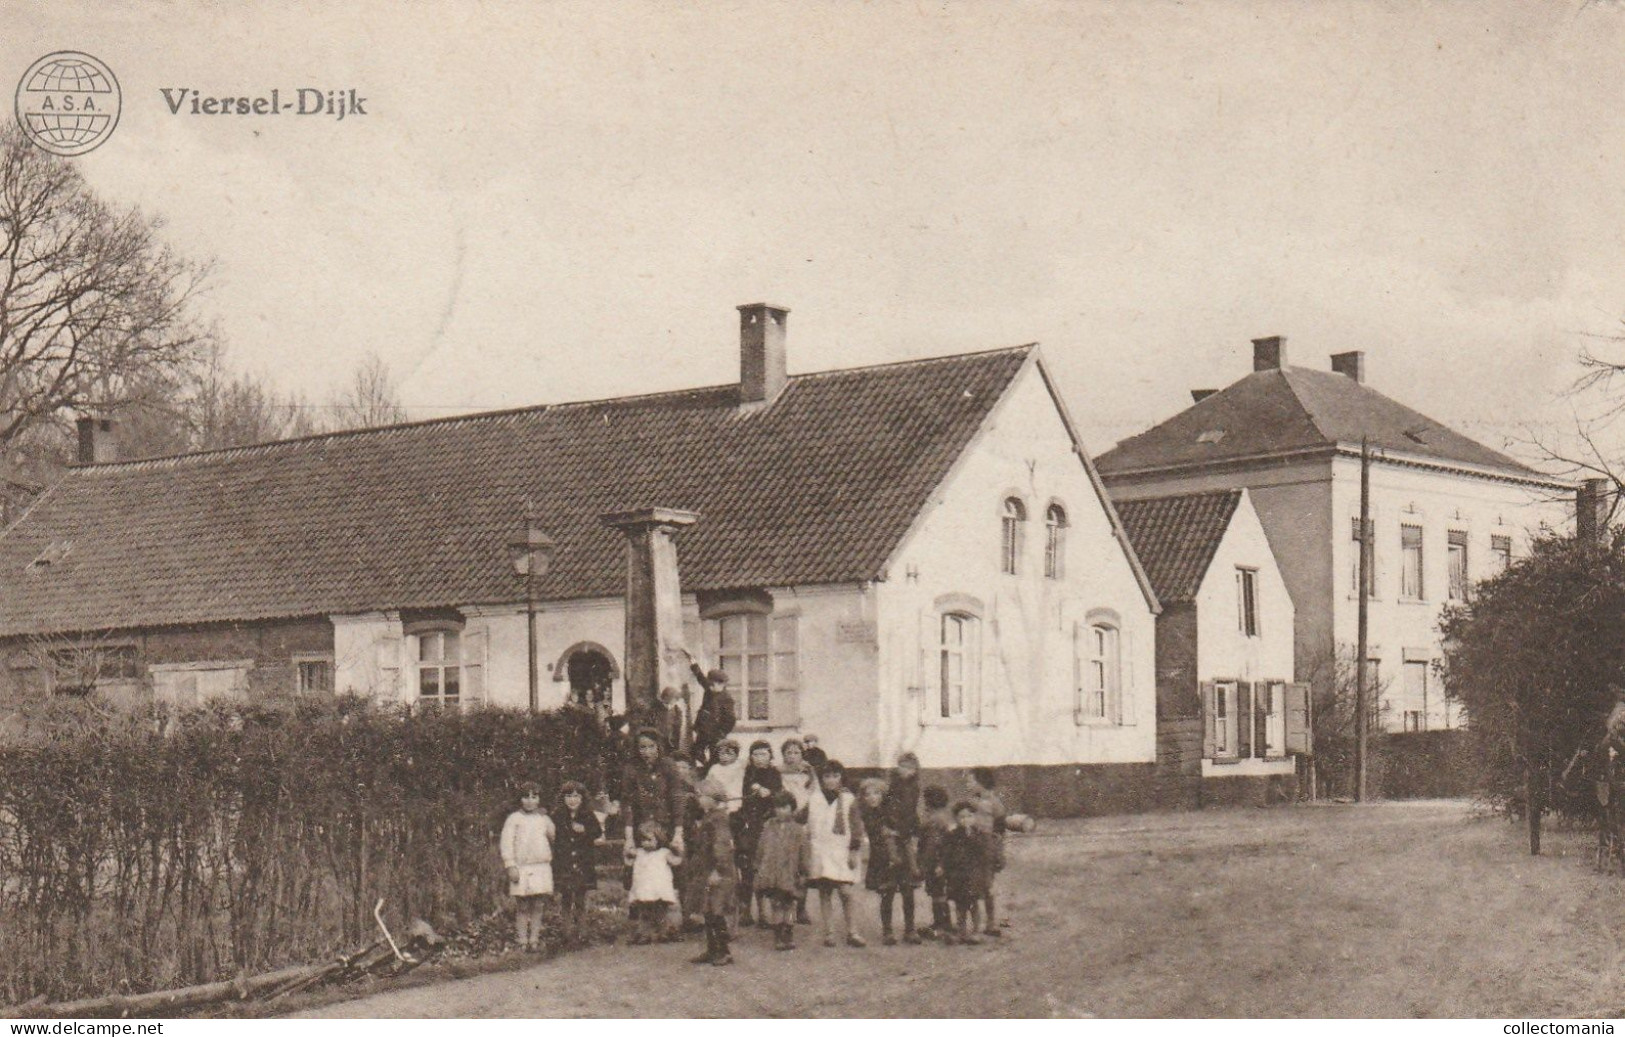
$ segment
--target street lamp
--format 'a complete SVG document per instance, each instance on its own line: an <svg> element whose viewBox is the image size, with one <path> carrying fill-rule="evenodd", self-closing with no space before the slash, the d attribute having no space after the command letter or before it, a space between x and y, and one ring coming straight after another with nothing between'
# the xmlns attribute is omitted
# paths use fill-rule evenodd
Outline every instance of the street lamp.
<svg viewBox="0 0 1625 1037"><path fill-rule="evenodd" d="M526 529L524 537L509 542L510 553L517 575L524 581L526 608L529 707L533 713L539 711L539 698L536 617L536 580L546 574L556 553L557 543L543 531L537 523L533 507L526 506Z"/></svg>

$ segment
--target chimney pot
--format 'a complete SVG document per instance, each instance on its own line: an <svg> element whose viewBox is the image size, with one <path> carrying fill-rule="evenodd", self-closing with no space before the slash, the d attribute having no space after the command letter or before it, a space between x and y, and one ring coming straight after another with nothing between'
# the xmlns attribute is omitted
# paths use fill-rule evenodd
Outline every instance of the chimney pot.
<svg viewBox="0 0 1625 1037"><path fill-rule="evenodd" d="M1582 541L1600 540L1607 530L1611 512L1609 497L1610 480L1603 478L1588 478L1583 481L1576 495L1576 537Z"/></svg>
<svg viewBox="0 0 1625 1037"><path fill-rule="evenodd" d="M768 402L775 398L787 383L786 364L786 344L788 308L765 303L755 303L736 307L740 314L740 341L741 363L740 398L742 403Z"/></svg>
<svg viewBox="0 0 1625 1037"><path fill-rule="evenodd" d="M1212 389L1192 389L1190 394L1194 403L1199 403L1218 392L1220 390Z"/></svg>
<svg viewBox="0 0 1625 1037"><path fill-rule="evenodd" d="M1284 336L1271 336L1252 340L1254 348L1254 359L1253 368L1255 372L1260 371L1283 369L1286 365L1286 340Z"/></svg>
<svg viewBox="0 0 1625 1037"><path fill-rule="evenodd" d="M1365 372L1365 359L1363 351L1351 351L1332 355L1330 359L1332 370L1353 379L1356 383L1363 384Z"/></svg>
<svg viewBox="0 0 1625 1037"><path fill-rule="evenodd" d="M77 441L76 462L82 465L108 463L116 460L113 438L114 421L107 417L82 416L76 420Z"/></svg>

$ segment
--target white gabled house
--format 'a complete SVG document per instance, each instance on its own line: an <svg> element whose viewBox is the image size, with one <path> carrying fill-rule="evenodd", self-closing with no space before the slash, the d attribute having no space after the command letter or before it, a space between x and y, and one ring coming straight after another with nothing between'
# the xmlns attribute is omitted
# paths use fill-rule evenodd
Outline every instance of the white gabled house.
<svg viewBox="0 0 1625 1037"><path fill-rule="evenodd" d="M1179 789L1200 805L1218 802L1268 802L1295 799L1297 792L1296 758L1311 750L1309 684L1294 681L1294 606L1247 489L1235 489L1121 502L1118 512L1163 607L1157 621L1158 748L1164 769L1187 777Z"/></svg>
<svg viewBox="0 0 1625 1037"><path fill-rule="evenodd" d="M21 695L62 689L66 662L105 676L72 685L193 702L215 693L275 696L345 691L446 706L525 706L530 693L526 595L506 546L525 530L527 501L557 552L535 587L536 663L546 708L571 702L625 709L626 541L602 516L652 506L699 514L676 538L685 638L698 655L734 675L742 738L813 732L850 767L883 768L911 748L930 770L998 766L1013 803L1044 814L1142 808L1158 802L1154 596L1035 346L795 376L785 371L786 309L760 304L741 307L741 381L736 385L484 414L154 460L86 465L71 472L0 538L0 679Z"/></svg>

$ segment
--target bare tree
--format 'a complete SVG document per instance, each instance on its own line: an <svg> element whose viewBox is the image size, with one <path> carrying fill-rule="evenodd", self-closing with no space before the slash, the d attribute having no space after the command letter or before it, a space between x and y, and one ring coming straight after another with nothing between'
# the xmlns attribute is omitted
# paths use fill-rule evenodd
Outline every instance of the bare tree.
<svg viewBox="0 0 1625 1037"><path fill-rule="evenodd" d="M339 429L373 427L398 423L406 420L406 412L399 400L398 391L388 365L375 353L368 353L356 370L349 387L335 398L332 414L333 426Z"/></svg>
<svg viewBox="0 0 1625 1037"><path fill-rule="evenodd" d="M134 209L115 211L96 197L73 164L36 148L12 125L0 131L0 450L75 410L118 411L195 362L208 332L191 318L190 309L207 269L180 259L158 240L159 223Z"/></svg>

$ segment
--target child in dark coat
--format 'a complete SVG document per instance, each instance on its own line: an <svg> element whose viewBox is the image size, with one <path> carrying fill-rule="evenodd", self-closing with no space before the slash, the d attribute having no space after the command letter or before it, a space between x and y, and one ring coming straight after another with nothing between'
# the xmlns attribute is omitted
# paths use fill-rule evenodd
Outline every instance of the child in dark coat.
<svg viewBox="0 0 1625 1037"><path fill-rule="evenodd" d="M567 942L577 943L582 935L587 891L597 887L595 845L602 836L602 825L587 802L587 790L581 782L571 780L563 784L561 791L561 806L555 818L556 832L553 847L553 866L555 887L559 895Z"/></svg>
<svg viewBox="0 0 1625 1037"><path fill-rule="evenodd" d="M765 822L759 835L753 864L756 894L771 905L772 925L775 932L775 948L782 951L793 950L794 909L798 898L804 893L810 847L806 827L796 820L796 801L790 793L781 789L773 794L771 800L773 815ZM764 920L768 917L765 908L761 916Z"/></svg>
<svg viewBox="0 0 1625 1037"><path fill-rule="evenodd" d="M701 814L696 830L690 860L696 877L703 876L704 888L703 903L699 904L703 912L707 943L706 952L694 959L695 963L722 966L734 964L730 949L730 927L737 909L737 867L729 814L726 807L727 793L719 781L707 777L695 788L695 800Z"/></svg>
<svg viewBox="0 0 1625 1037"><path fill-rule="evenodd" d="M920 827L918 851L918 864L932 908L932 925L920 934L926 938L949 937L952 924L942 866L942 843L954 826L954 820L948 809L949 799L946 790L939 786L925 788L922 796L927 815Z"/></svg>
<svg viewBox="0 0 1625 1037"><path fill-rule="evenodd" d="M896 891L901 900L904 923L904 943L917 944L921 941L916 932L914 891L921 881L917 847L920 802L919 759L913 752L906 752L900 755L893 771L881 804L884 837L894 849L897 858ZM882 904L883 920L890 912L884 897Z"/></svg>
<svg viewBox="0 0 1625 1037"><path fill-rule="evenodd" d="M869 843L869 853L865 873L865 887L879 894L883 946L894 946L898 943L893 931L894 903L899 891L907 891L905 915L906 937L910 943L919 943L919 938L915 932L912 905L913 879L895 833L888 825L884 811L887 783L877 778L869 778L862 783L860 809L865 830Z"/></svg>
<svg viewBox="0 0 1625 1037"><path fill-rule="evenodd" d="M772 745L763 739L751 743L743 781L741 806L733 815L734 832L741 873L741 923L748 924L751 920L751 901L755 896L757 925L762 928L772 927L766 899L755 891L755 864L758 841L763 828L773 814L773 803L784 786L782 777L774 763Z"/></svg>
<svg viewBox="0 0 1625 1037"><path fill-rule="evenodd" d="M955 912L959 942L972 946L982 941L977 934L981 904L988 893L992 871L991 836L977 824L977 806L969 801L961 801L954 806L955 827L942 839L940 858L946 895ZM955 942L951 931L944 939L945 944Z"/></svg>

